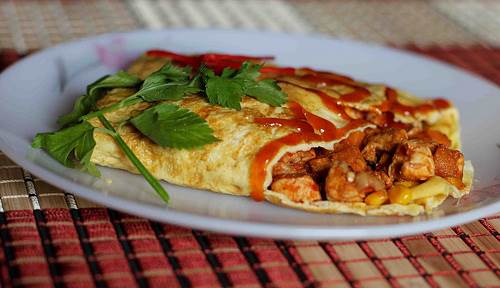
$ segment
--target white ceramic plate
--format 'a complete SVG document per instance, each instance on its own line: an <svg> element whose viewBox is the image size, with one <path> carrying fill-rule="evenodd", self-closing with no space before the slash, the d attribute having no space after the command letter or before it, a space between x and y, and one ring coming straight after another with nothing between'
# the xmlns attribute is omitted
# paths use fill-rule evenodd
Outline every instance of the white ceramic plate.
<svg viewBox="0 0 500 288"><path fill-rule="evenodd" d="M167 30L163 31L143 31L121 34L110 34L61 45L32 55L6 70L0 77L0 149L10 158L45 181L77 195L116 209L161 221L194 228L234 234L264 237L304 239L364 239L406 235L434 230L466 222L500 211L500 149L496 146L500 141L500 91L495 85L465 72L444 64L397 50L344 40L260 32L216 30ZM451 99L461 111L463 150L467 159L471 159L476 169L475 188L471 195L458 202L450 199L432 215L416 217L363 217L352 215L325 215L302 212L253 201L249 198L230 196L171 185L163 182L171 196L171 205L167 208L142 178L123 171L104 168L102 180L62 166L43 152L29 148L31 139L37 132L57 130L56 120L58 116L69 111L75 99L85 91L85 86L101 76L125 67L128 62L146 50L153 48L160 48L187 53L194 53L210 51L262 55L276 55L279 65L305 66L341 72L366 81L383 82L424 97L443 97ZM107 184L103 179L111 179L113 184Z"/></svg>

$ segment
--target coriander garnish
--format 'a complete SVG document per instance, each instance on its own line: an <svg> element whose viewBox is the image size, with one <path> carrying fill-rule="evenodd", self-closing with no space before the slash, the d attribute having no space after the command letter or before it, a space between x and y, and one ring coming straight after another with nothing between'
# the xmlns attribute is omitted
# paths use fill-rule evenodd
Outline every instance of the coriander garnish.
<svg viewBox="0 0 500 288"><path fill-rule="evenodd" d="M163 103L148 109L130 120L130 123L136 127L139 131L160 146L181 149L189 149L199 147L219 140L213 136L213 131L205 120L196 114L186 109L183 109L175 105L167 103Z"/></svg>
<svg viewBox="0 0 500 288"><path fill-rule="evenodd" d="M198 84L198 77L190 78L190 68L181 68L170 63L166 63L162 68L148 76L144 81L139 91L119 102L89 114L80 118L83 120L87 120L107 112L110 112L115 110L142 102L152 102L164 100L178 100L185 96L185 95L194 94L200 91Z"/></svg>
<svg viewBox="0 0 500 288"><path fill-rule="evenodd" d="M194 77L190 78L190 68L181 68L170 63L168 63L159 70L148 76L144 81L139 91L119 102L79 118L82 120L88 120L104 113L113 111L142 102L154 102L164 100L178 100L187 95L194 94L200 92L204 93L211 104L217 104L222 106L239 110L241 109L240 103L243 96L247 95L272 106L280 106L287 102L287 96L276 83L274 80L270 79L259 80L261 65L246 61L242 64L239 70L225 68L221 75L215 75L214 71L204 66L200 67L199 71Z"/></svg>
<svg viewBox="0 0 500 288"><path fill-rule="evenodd" d="M241 109L240 103L243 96L245 95L253 97L260 101L268 104L272 106L280 106L287 102L287 96L276 83L273 79L257 80L260 75L259 69L263 66L249 62L244 62L239 70L225 68L220 76L215 75L213 71L209 69L201 70L206 87L205 92L210 103L239 110Z"/></svg>
<svg viewBox="0 0 500 288"><path fill-rule="evenodd" d="M220 76L203 64L193 77L190 67L180 67L168 63L142 81L137 77L121 71L113 75L104 76L87 87L87 93L77 99L72 112L60 117L58 122L64 129L50 133L39 133L35 137L31 146L43 149L58 161L68 167L79 167L84 171L96 176L101 174L90 160L96 143L93 137L94 130L97 129L111 135L126 156L163 200L168 203L169 195L154 176L149 172L103 114L142 102L152 103L167 100L181 100L184 96L199 93L205 95L210 103L240 110L242 97L246 95L273 106L280 106L287 101L286 95L272 79L259 80L261 65L245 61L238 70L225 68ZM161 103L149 108L121 125L130 123L144 135L160 146L178 149L192 149L218 141L208 123L197 114L170 103ZM137 88L137 92L112 105L96 110L96 104L108 89L117 88ZM105 128L94 128L87 120L97 117Z"/></svg>
<svg viewBox="0 0 500 288"><path fill-rule="evenodd" d="M104 116L97 116L105 128L109 130L108 134L109 133L114 139L127 157L152 187L163 200L167 203L169 202L169 197L168 193L159 182L147 169L128 146L119 134Z"/></svg>
<svg viewBox="0 0 500 288"><path fill-rule="evenodd" d="M91 155L96 144L93 137L93 132L95 128L90 124L85 121L81 123L52 133L38 133L33 140L32 147L46 150L49 155L65 166L73 168L76 164L83 170L95 176L99 176L100 174L94 164L90 162Z"/></svg>
<svg viewBox="0 0 500 288"><path fill-rule="evenodd" d="M96 103L103 95L103 90L111 88L124 88L135 87L141 83L140 79L123 71L120 71L115 74L102 77L87 87L87 93L78 98L74 105L73 111L68 114L59 117L58 122L61 126L66 126L70 124L78 122L80 117L89 113L95 107Z"/></svg>

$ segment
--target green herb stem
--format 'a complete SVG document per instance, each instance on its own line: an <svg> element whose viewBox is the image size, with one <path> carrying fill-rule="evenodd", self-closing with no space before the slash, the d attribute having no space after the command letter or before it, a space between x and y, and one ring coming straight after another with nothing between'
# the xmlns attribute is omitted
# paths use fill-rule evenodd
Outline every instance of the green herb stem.
<svg viewBox="0 0 500 288"><path fill-rule="evenodd" d="M96 115L104 126L104 127L112 132L113 137L127 157L137 169L144 177L152 187L164 201L168 204L169 200L169 196L167 191L163 188L159 182L147 169L142 163L128 146L123 139L106 118L102 115Z"/></svg>
<svg viewBox="0 0 500 288"><path fill-rule="evenodd" d="M103 108L94 112L88 114L81 117L80 120L87 121L93 118L104 115L104 113L112 112L113 111L133 105L137 104L143 101L140 97L135 94L134 94L130 96L126 98L125 98L118 102L109 106Z"/></svg>

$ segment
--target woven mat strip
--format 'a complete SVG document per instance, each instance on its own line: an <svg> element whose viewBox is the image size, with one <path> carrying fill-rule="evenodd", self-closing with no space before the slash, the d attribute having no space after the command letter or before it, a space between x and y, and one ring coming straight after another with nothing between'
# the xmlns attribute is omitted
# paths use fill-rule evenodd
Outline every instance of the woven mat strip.
<svg viewBox="0 0 500 288"><path fill-rule="evenodd" d="M93 247L90 243L87 230L83 223L83 219L82 215L77 206L75 198L72 194L65 193L65 197L69 208L69 212L74 226L77 237L87 264L94 283L96 287L105 287L105 283L102 278L101 270L97 262Z"/></svg>

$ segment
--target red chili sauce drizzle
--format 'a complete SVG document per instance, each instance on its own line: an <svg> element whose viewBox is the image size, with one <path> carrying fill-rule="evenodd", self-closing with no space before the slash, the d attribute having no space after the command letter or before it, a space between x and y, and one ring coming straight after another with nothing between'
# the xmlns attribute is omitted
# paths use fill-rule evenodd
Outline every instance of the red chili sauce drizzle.
<svg viewBox="0 0 500 288"><path fill-rule="evenodd" d="M270 118L254 118L254 122L260 124L265 125L271 127L282 127L284 126L294 128L299 132L310 133L314 133L314 130L312 126L308 123L302 120L298 119L292 119Z"/></svg>
<svg viewBox="0 0 500 288"><path fill-rule="evenodd" d="M397 93L394 89L387 87L385 91L386 99L380 106L380 110L383 112L390 111L395 112L406 115L414 115L417 113L426 113L437 110L449 108L450 104L448 100L438 98L433 100L429 103L413 106L405 105L400 103L397 98L398 98Z"/></svg>
<svg viewBox="0 0 500 288"><path fill-rule="evenodd" d="M362 125L368 123L363 120L355 120L349 123L344 127L339 129L332 123L307 111L296 102L289 102L288 105L294 116L292 119L266 118L255 118L253 122L272 127L278 126L280 127L284 126L294 128L298 131L268 143L258 152L252 163L250 172L251 186L251 195L254 199L259 201L264 199L263 188L262 186L265 180L266 174L266 169L268 164L284 146L291 146L303 143L335 140L341 138L347 132Z"/></svg>
<svg viewBox="0 0 500 288"><path fill-rule="evenodd" d="M335 80L350 84L355 84L355 80L352 78L345 75L343 75L327 71L320 71L309 68L301 68L300 70L306 74L310 74L315 75L319 77Z"/></svg>
<svg viewBox="0 0 500 288"><path fill-rule="evenodd" d="M376 119L371 119L370 123L371 122L382 128L393 128L400 129L409 130L410 126L411 125L399 122L394 121L394 113L390 112L383 112L383 113L376 117Z"/></svg>
<svg viewBox="0 0 500 288"><path fill-rule="evenodd" d="M265 180L267 167L271 160L275 158L284 146L292 146L305 143L324 141L332 141L340 138L353 129L358 128L367 123L365 120L355 120L340 129L335 128L333 132L322 134L324 135L308 132L295 132L270 142L263 146L259 151L251 164L250 171L250 194L253 199L259 201L264 200L264 189L263 185Z"/></svg>
<svg viewBox="0 0 500 288"><path fill-rule="evenodd" d="M276 82L280 82L295 86L313 93L317 95L321 100L324 105L332 112L336 114L341 118L347 120L351 119L345 112L343 107L339 104L338 100L319 90L302 86L285 80L279 80Z"/></svg>
<svg viewBox="0 0 500 288"><path fill-rule="evenodd" d="M295 128L297 132L310 133L315 133L326 139L333 137L337 128L333 123L313 114L308 112L301 107L298 103L294 102L289 102L288 105L294 116L294 119L286 119L267 117L261 118L259 117L254 119L254 123L262 124L271 127L280 127L284 126L288 127Z"/></svg>
<svg viewBox="0 0 500 288"><path fill-rule="evenodd" d="M300 116L303 120L311 125L314 130L314 132L322 136L322 139L327 140L335 137L337 128L334 124L327 120L313 114L309 112L304 109L296 102L289 103L293 108L294 114Z"/></svg>
<svg viewBox="0 0 500 288"><path fill-rule="evenodd" d="M359 102L371 96L369 90L364 87L357 85L354 81L345 79L340 77L336 77L326 76L323 74L305 74L307 75L300 76L299 79L308 82L306 83L314 84L317 88L326 87L324 86L342 85L347 86L355 90L354 91L341 95L338 101L343 102Z"/></svg>

